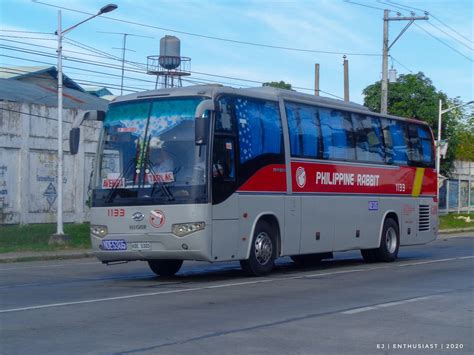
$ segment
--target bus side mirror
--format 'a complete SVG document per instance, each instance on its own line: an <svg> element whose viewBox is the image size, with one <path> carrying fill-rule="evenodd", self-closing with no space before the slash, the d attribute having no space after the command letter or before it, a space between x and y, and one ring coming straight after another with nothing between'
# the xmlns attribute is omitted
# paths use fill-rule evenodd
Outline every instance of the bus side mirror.
<svg viewBox="0 0 474 355"><path fill-rule="evenodd" d="M195 114L195 145L204 145L208 142L209 128L208 130L209 124L210 112L215 110L215 105L213 100L209 99L208 100L204 100L197 106Z"/></svg>
<svg viewBox="0 0 474 355"><path fill-rule="evenodd" d="M76 155L79 149L80 135L80 130L79 126L81 125L83 121L87 120L104 121L105 115L105 111L95 110L90 110L92 111L87 111L83 114L76 117L72 123L72 127L69 133L69 140L70 152L72 155Z"/></svg>

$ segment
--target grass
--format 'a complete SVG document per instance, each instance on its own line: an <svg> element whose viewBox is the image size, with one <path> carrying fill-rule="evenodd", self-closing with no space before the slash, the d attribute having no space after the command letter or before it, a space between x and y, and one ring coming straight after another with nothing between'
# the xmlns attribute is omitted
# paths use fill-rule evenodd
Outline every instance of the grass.
<svg viewBox="0 0 474 355"><path fill-rule="evenodd" d="M64 224L64 233L68 235L72 238L66 245L48 245L49 236L56 232L56 224L48 224L14 225L0 225L0 253L34 251L53 251L64 250L87 249L91 247L89 233L90 229L89 223L82 224Z"/></svg>
<svg viewBox="0 0 474 355"><path fill-rule="evenodd" d="M439 226L442 231L442 229L446 229L465 228L474 227L474 213L459 213L461 214L453 213L449 213L451 214L444 215L439 218L440 222ZM460 216L465 216L465 217L469 216L472 222L468 223L463 219L458 219L455 217L459 217Z"/></svg>

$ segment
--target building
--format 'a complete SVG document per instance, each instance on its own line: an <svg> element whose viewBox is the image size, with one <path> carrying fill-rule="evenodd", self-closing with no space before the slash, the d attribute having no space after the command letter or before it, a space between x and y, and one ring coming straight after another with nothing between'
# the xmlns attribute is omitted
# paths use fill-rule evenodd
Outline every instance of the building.
<svg viewBox="0 0 474 355"><path fill-rule="evenodd" d="M35 84L41 87L48 88L52 88L56 90L57 86L57 80L58 72L55 66L10 66L6 67L0 67L0 79L10 79L20 81L26 83ZM82 87L67 76L68 75L63 74L63 87L83 92L86 92Z"/></svg>
<svg viewBox="0 0 474 355"><path fill-rule="evenodd" d="M7 68L3 67L0 71L0 104L0 224L29 223L56 223L57 193L57 93L56 82L57 72L54 67ZM87 219L88 211L86 204L89 184L100 128L100 122L86 122L81 128L81 144L79 154L75 156L69 155L69 130L75 117L82 114L87 110L106 110L109 102L87 93L77 84L65 76L63 95L64 100L63 121L64 177L63 182L64 202L64 222L82 222Z"/></svg>

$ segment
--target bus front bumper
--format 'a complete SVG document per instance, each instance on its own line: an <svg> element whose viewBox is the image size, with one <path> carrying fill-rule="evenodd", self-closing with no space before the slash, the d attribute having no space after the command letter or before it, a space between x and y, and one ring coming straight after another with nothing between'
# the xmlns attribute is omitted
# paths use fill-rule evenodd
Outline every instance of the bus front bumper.
<svg viewBox="0 0 474 355"><path fill-rule="evenodd" d="M143 235L137 234L112 234L108 235L104 238L100 238L91 234L91 240L93 253L101 262L130 261L140 260L163 259L196 260L203 261L210 261L211 247L205 230L201 230L188 235L184 237L178 237L170 233L150 234Z"/></svg>

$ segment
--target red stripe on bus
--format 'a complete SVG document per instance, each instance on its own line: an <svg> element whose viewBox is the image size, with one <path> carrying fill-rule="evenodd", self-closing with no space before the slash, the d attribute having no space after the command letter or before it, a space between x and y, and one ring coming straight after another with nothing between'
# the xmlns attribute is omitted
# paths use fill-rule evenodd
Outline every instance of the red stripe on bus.
<svg viewBox="0 0 474 355"><path fill-rule="evenodd" d="M286 170L284 164L273 164L264 167L260 169L238 189L241 192L286 192Z"/></svg>
<svg viewBox="0 0 474 355"><path fill-rule="evenodd" d="M410 196L413 192L416 172L416 167L396 166L365 166L334 164L324 164L309 162L291 162L291 171L293 192L314 193L331 193L402 195ZM286 182L285 165L274 164L264 167L259 170L239 188L239 192L286 192ZM420 195L436 195L436 170L429 168L425 168L423 177Z"/></svg>

